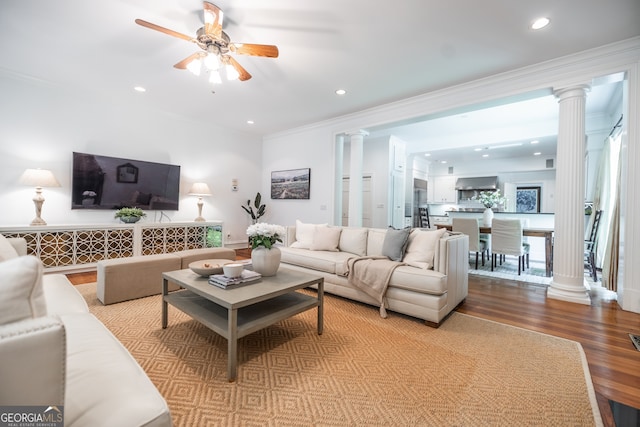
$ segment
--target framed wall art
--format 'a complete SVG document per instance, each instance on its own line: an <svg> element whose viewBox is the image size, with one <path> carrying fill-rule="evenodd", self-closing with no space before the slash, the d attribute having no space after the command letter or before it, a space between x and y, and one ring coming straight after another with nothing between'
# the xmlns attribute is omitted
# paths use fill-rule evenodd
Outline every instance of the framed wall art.
<svg viewBox="0 0 640 427"><path fill-rule="evenodd" d="M516 212L523 213L540 213L540 195L541 189L540 185L535 187L517 187L516 192Z"/></svg>
<svg viewBox="0 0 640 427"><path fill-rule="evenodd" d="M310 199L310 168L305 168L303 169L297 169L271 172L271 199Z"/></svg>

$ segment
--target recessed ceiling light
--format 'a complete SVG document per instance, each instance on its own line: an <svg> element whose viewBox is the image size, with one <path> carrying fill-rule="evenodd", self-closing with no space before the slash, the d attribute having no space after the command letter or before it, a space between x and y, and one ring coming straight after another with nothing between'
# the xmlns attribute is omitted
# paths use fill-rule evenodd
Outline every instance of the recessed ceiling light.
<svg viewBox="0 0 640 427"><path fill-rule="evenodd" d="M538 30L547 26L550 22L549 18L544 17L536 19L533 23L532 22L531 29L536 30Z"/></svg>
<svg viewBox="0 0 640 427"><path fill-rule="evenodd" d="M445 164L448 162L445 160L440 161L441 164Z"/></svg>
<svg viewBox="0 0 640 427"><path fill-rule="evenodd" d="M478 152L484 150L481 148L475 148L474 151Z"/></svg>
<svg viewBox="0 0 640 427"><path fill-rule="evenodd" d="M485 158L489 157L489 154L483 154L482 157Z"/></svg>
<svg viewBox="0 0 640 427"><path fill-rule="evenodd" d="M252 125L254 124L254 121L252 120L247 120L247 124Z"/></svg>
<svg viewBox="0 0 640 427"><path fill-rule="evenodd" d="M136 86L135 88L134 86L134 90L138 92L146 92L146 89L145 88L140 86Z"/></svg>
<svg viewBox="0 0 640 427"><path fill-rule="evenodd" d="M530 141L530 144L538 144L539 142L539 140L534 140Z"/></svg>
<svg viewBox="0 0 640 427"><path fill-rule="evenodd" d="M541 152L536 152L535 151L534 156L538 156L541 155Z"/></svg>
<svg viewBox="0 0 640 427"><path fill-rule="evenodd" d="M342 89L339 89L334 92L338 95L344 95L346 94L346 90Z"/></svg>
<svg viewBox="0 0 640 427"><path fill-rule="evenodd" d="M424 155L425 157L429 157L432 155L429 153L425 153Z"/></svg>

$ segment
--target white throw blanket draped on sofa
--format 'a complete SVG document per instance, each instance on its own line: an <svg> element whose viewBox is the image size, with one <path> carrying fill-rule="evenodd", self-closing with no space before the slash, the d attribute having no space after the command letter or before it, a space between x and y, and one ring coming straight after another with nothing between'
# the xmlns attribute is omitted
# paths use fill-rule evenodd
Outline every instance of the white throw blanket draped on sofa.
<svg viewBox="0 0 640 427"><path fill-rule="evenodd" d="M406 264L402 262L392 261L384 256L366 256L362 257L352 257L347 260L347 267L344 276L348 276L349 284L361 290L375 299L380 303L380 314L382 318L387 318L386 307L386 299L385 294L394 270L398 267Z"/></svg>

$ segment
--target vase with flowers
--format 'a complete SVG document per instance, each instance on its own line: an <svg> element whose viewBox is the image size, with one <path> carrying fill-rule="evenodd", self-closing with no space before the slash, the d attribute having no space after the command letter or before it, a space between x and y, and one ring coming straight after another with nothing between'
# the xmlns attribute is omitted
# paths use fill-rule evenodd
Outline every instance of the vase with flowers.
<svg viewBox="0 0 640 427"><path fill-rule="evenodd" d="M483 224L487 227L491 227L493 216L493 212L492 208L498 205L505 204L506 198L502 196L499 189L493 191L484 191L480 192L477 196L473 196L471 200L476 200L483 204L486 210L483 213Z"/></svg>
<svg viewBox="0 0 640 427"><path fill-rule="evenodd" d="M285 228L279 225L263 223L255 223L248 227L247 232L252 251L251 254L253 269L263 276L272 276L276 274L280 264L281 256L280 250L275 244L282 241L282 237L285 233Z"/></svg>

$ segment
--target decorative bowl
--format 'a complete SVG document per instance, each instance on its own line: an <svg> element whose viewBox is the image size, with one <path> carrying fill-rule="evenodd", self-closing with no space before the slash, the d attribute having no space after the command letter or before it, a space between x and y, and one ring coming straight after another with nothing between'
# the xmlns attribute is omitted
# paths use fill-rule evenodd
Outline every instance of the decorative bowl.
<svg viewBox="0 0 640 427"><path fill-rule="evenodd" d="M230 263L223 265L223 275L229 278L234 278L239 277L241 276L244 269L244 265L239 263Z"/></svg>
<svg viewBox="0 0 640 427"><path fill-rule="evenodd" d="M220 259L211 259L207 260L202 260L191 262L188 267L195 273L200 275L204 277L207 277L213 274L219 274L223 272L223 266L224 264L232 262L232 260Z"/></svg>

